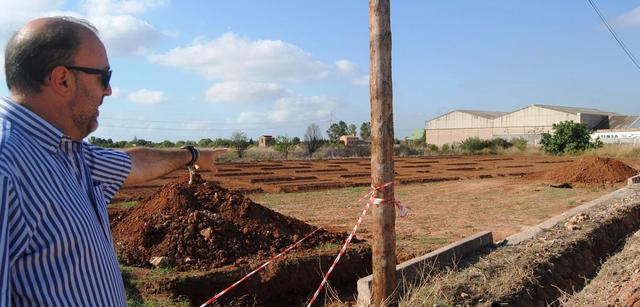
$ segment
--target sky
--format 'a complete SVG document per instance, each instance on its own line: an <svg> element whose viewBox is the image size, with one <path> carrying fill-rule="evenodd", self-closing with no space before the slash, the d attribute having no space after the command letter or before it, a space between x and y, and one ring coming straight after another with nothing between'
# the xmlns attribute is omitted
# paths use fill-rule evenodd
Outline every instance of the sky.
<svg viewBox="0 0 640 307"><path fill-rule="evenodd" d="M323 132L333 123L343 121L359 126L370 119L369 85L369 6L365 0L279 1L111 0L64 1L60 0L0 0L0 50L3 54L8 38L30 19L46 16L68 15L87 19L97 27L107 50L112 70L112 96L106 97L100 109L99 127L91 136L119 140L144 139L154 141L199 140L203 138L229 138L233 132L243 132L254 139L263 134L302 137L310 124L317 123ZM456 109L508 112L534 104L588 107L629 115L640 115L640 71L625 54L586 0L553 1L475 0L443 1L403 0L391 2L392 63L394 129L396 138L403 138L424 128L425 121ZM640 58L640 1L599 0L595 2L630 51ZM0 96L10 95L5 85L0 87ZM5 84L3 57L2 68L1 83Z"/></svg>

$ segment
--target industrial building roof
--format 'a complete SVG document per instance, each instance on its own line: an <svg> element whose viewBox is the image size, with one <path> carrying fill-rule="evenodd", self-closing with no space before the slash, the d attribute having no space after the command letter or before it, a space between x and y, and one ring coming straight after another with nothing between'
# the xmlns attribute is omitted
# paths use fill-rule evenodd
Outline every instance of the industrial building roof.
<svg viewBox="0 0 640 307"><path fill-rule="evenodd" d="M455 110L457 111L467 113L481 117L485 118L492 119L499 117L508 113L509 112L499 112L489 111L469 110Z"/></svg>
<svg viewBox="0 0 640 307"><path fill-rule="evenodd" d="M636 128L640 128L640 116L610 116L609 119L609 129L615 129Z"/></svg>
<svg viewBox="0 0 640 307"><path fill-rule="evenodd" d="M547 105L535 104L532 106L537 106L543 108L559 111L569 113L576 114L580 113L585 114L611 115L618 115L618 114L611 112L603 111L598 109L590 108L585 108L569 107L563 106Z"/></svg>

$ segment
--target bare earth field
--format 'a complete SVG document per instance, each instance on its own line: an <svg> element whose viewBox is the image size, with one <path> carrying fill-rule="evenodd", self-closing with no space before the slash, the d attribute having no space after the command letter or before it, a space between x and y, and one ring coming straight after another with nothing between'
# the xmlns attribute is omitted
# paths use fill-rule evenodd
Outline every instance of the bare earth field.
<svg viewBox="0 0 640 307"><path fill-rule="evenodd" d="M491 178L421 184L400 185L396 189L396 199L406 202L410 207L409 216L396 219L397 247L397 257L400 262L422 255L447 244L484 230L492 231L495 240L501 240L508 236L563 212L578 205L607 193L614 188L578 188L570 189L554 188L546 184L511 178ZM302 220L310 224L339 231L350 231L362 209L362 204L353 204L359 197L366 192L366 188L346 188L344 189L316 192L277 194L259 194L251 196L253 200L276 211ZM372 219L370 213L365 219L358 233L358 238L371 239L370 230Z"/></svg>
<svg viewBox="0 0 640 307"><path fill-rule="evenodd" d="M265 161L235 163L231 162L218 164L217 174L201 173L204 179L236 191L251 193L262 193L297 192L370 185L370 159L323 160ZM395 159L396 180L399 185L418 183L449 181L464 179L483 179L509 177L517 177L563 165L574 160L574 158L542 156L440 156L438 157L411 157ZM174 180L186 172L186 170L179 170L152 182L123 188L116 196L113 202L139 200L150 195L163 185Z"/></svg>
<svg viewBox="0 0 640 307"><path fill-rule="evenodd" d="M454 241L484 230L493 231L494 240L500 240L574 207L608 193L625 184L620 182L603 182L566 188L554 187L565 182L552 182L536 175L573 165L577 158L538 156L452 156L448 157L429 157L395 158L395 198L410 205L409 216L396 219L397 245L397 263L426 253ZM239 194L218 200L221 205L228 204L234 219L244 219L243 213L235 214L232 208L238 204L252 201L287 217L312 225L303 227L320 227L332 236L350 232L364 204L354 202L368 191L370 182L369 159L347 159L343 160L277 161L235 163L220 163L217 174L205 172L200 174L204 180ZM128 274L151 282L138 284L136 295L174 298L186 294L191 304L198 304L241 276L245 270L268 256L268 251L260 256L216 271L158 274L157 270L132 267ZM206 205L219 198L211 187L201 191L186 187L174 193L178 199L184 199L190 208L184 218L185 224L163 225L157 220L141 226L144 231L164 236L162 228L179 230L181 236L202 240L203 233L216 233L224 228L207 230L205 226L223 223L217 210L200 217L196 211L216 206ZM286 287L277 278L278 273L298 271L307 263L315 263L315 267L303 275L314 285L337 252L339 244L325 243L304 254L288 257L284 265L276 265L272 272L260 276L264 290L274 286ZM128 201L159 202L168 209L175 210L157 191L166 190L185 178L186 171L179 170L148 184L124 188L117 194L112 203ZM366 263L370 256L365 247L355 246L354 254L345 258L345 262ZM358 232L357 239L370 240L371 217L369 213ZM274 237L283 242L303 235L278 226L280 233ZM128 213L116 204L109 211L116 222ZM640 159L623 159L623 163L640 170ZM314 289L297 289L304 296L312 293ZM357 278L355 271L338 278ZM183 255L189 255L189 246L185 246ZM203 241L205 245L213 245L213 241ZM277 300L265 304L278 305ZM236 231L247 233L245 228ZM338 265L335 275L341 271ZM166 212L167 218L174 213ZM254 286L261 287L253 281Z"/></svg>

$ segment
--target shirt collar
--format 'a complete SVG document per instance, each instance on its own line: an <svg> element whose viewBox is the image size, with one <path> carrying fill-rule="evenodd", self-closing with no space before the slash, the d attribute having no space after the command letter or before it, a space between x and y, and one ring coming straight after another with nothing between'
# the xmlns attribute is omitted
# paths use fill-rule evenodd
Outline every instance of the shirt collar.
<svg viewBox="0 0 640 307"><path fill-rule="evenodd" d="M58 150L63 139L70 139L63 132L30 110L19 104L7 97L0 97L0 118L5 118L13 124L22 128L25 132L30 134L39 144L52 151Z"/></svg>

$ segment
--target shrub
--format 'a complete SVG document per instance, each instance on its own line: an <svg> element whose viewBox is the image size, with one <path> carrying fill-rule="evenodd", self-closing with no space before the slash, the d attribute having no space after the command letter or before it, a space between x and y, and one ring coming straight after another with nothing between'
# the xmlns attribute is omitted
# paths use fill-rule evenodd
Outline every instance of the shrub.
<svg viewBox="0 0 640 307"><path fill-rule="evenodd" d="M518 150L522 152L526 150L528 141L524 138L520 137L518 138L512 139L513 146L515 146Z"/></svg>
<svg viewBox="0 0 640 307"><path fill-rule="evenodd" d="M582 152L588 149L602 147L602 142L598 139L591 141L590 135L592 130L587 128L585 124L571 121L564 121L553 125L554 134L542 133L542 137L540 143L542 145L541 149L548 153L559 155L567 153L572 154Z"/></svg>

